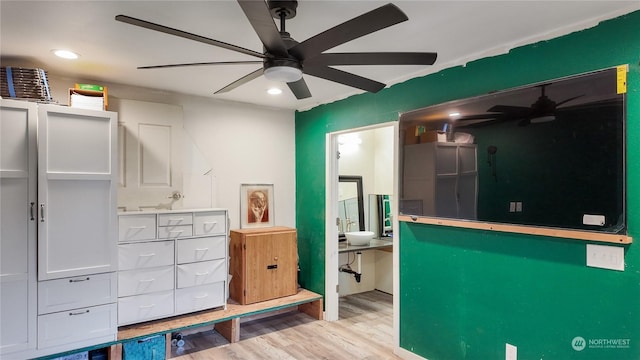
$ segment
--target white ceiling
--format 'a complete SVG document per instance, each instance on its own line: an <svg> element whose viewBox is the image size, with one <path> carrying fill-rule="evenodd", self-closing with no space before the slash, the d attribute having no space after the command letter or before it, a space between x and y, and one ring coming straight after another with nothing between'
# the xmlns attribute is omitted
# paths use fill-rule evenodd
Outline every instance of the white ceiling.
<svg viewBox="0 0 640 360"><path fill-rule="evenodd" d="M114 20L115 15L124 14L261 52L262 45L237 3L232 1L14 1L0 0L0 51L3 65L19 62L31 64L61 76L137 86L282 108L304 110L360 93L360 90L306 75L305 79L312 94L310 99L296 100L284 84L273 83L261 77L225 94L213 95L215 91L258 68L254 65L226 65L144 70L138 70L137 66L181 63L244 60L258 60L252 57L201 43L125 24ZM408 51L439 53L434 66L345 66L341 69L390 85L483 57L504 53L515 47L590 27L601 21L640 9L639 1L418 1L394 0L395 4L409 16L408 21L382 30L327 51L333 52ZM299 0L297 17L286 22L286 30L299 42L352 18L383 5L389 1L321 1ZM78 52L82 57L74 61L55 58L50 50L62 48ZM266 90L274 85L283 88L284 92L278 96L267 95Z"/></svg>

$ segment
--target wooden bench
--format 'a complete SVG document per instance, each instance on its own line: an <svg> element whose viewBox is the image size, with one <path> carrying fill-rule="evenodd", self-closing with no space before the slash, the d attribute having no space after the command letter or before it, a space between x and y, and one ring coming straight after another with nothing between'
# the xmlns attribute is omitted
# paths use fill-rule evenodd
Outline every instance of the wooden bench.
<svg viewBox="0 0 640 360"><path fill-rule="evenodd" d="M231 343L239 341L240 337L240 318L255 318L261 316L273 314L286 309L297 307L298 311L305 313L318 320L323 320L323 307L322 296L304 289L300 289L297 294L281 298L245 305L240 305L236 303L228 303L226 309L210 310L126 326L119 328L117 343L112 345L109 350L109 360L122 360L122 343L125 342L147 338L151 336L164 335L166 346L166 358L171 358L171 333L204 326L215 325L215 330L223 336Z"/></svg>

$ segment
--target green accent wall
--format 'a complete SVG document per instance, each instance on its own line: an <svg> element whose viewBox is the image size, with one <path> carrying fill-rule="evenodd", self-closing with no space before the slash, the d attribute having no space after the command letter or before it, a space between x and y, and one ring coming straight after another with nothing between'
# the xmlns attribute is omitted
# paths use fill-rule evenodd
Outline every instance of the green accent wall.
<svg viewBox="0 0 640 360"><path fill-rule="evenodd" d="M585 267L586 241L418 224L401 223L399 231L400 251L400 347L430 360L479 359L505 359L505 342L518 346L518 359L597 359L640 360L640 193L640 23L640 10L602 23L595 27L554 39L516 48L507 54L483 59L399 84L375 94L363 94L296 114L296 209L302 286L324 294L326 152L325 140L327 133L396 120L399 113L443 102L629 63L627 107L627 204L628 232L638 242L625 247L625 272ZM583 351L572 349L572 339L579 336L588 341ZM620 338L621 348L595 346Z"/></svg>

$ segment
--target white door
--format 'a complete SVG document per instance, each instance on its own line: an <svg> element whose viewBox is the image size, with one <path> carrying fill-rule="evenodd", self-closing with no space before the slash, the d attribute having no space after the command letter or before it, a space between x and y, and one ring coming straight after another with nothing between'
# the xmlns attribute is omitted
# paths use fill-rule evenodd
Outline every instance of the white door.
<svg viewBox="0 0 640 360"><path fill-rule="evenodd" d="M39 106L38 123L38 204L38 280L44 280L113 271L117 270L117 233L116 182L117 113L78 109L52 105Z"/></svg>
<svg viewBox="0 0 640 360"><path fill-rule="evenodd" d="M36 126L37 104L10 100L0 100L1 107L0 118L0 320L0 355L34 348L36 341L36 229L35 213L36 197Z"/></svg>
<svg viewBox="0 0 640 360"><path fill-rule="evenodd" d="M173 198L172 194L182 194L183 126L182 108L180 106L139 101L120 99L111 103L118 113L119 119L119 160L121 172L119 181L118 206L122 209L134 210L145 209L161 209L182 208L182 203L180 195Z"/></svg>

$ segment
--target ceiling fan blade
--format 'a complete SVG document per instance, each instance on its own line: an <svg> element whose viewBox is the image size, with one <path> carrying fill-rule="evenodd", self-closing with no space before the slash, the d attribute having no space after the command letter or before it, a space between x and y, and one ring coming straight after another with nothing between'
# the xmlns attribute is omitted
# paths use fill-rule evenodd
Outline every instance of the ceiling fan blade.
<svg viewBox="0 0 640 360"><path fill-rule="evenodd" d="M252 80L257 78L263 74L263 68L260 68L256 70L227 85L214 93L215 94L223 93L228 92Z"/></svg>
<svg viewBox="0 0 640 360"><path fill-rule="evenodd" d="M517 106L503 105L496 105L487 110L487 112L495 112L510 113L514 113L518 114L527 113L531 111L532 110L528 107Z"/></svg>
<svg viewBox="0 0 640 360"><path fill-rule="evenodd" d="M307 66L303 69L305 73L314 76L346 85L352 87L358 88L370 92L375 93L383 89L386 85L382 83L369 79L357 75L333 68L325 66Z"/></svg>
<svg viewBox="0 0 640 360"><path fill-rule="evenodd" d="M249 64L261 64L264 62L257 60L259 61L236 61L214 62L204 62L192 63L174 64L158 65L142 66L136 68L138 69L156 69L161 68L184 67L197 66L220 65L226 65Z"/></svg>
<svg viewBox="0 0 640 360"><path fill-rule="evenodd" d="M279 31L274 22L267 4L262 0L237 0L242 9L264 46L267 52L277 56L288 57L287 47L282 39Z"/></svg>
<svg viewBox="0 0 640 360"><path fill-rule="evenodd" d="M188 39L234 51L253 56L261 58L265 58L264 54L255 51L205 37L187 32L142 20L124 15L116 15L115 20L129 24L164 33L177 36Z"/></svg>
<svg viewBox="0 0 640 360"><path fill-rule="evenodd" d="M303 77L301 79L295 82L291 82L287 83L288 86L292 92L298 100L307 98L311 97L311 94Z"/></svg>
<svg viewBox="0 0 640 360"><path fill-rule="evenodd" d="M392 4L388 4L354 18L323 32L308 39L296 45L288 50L291 54L302 60L306 60L318 55L324 51L371 33L407 20L409 19L398 7Z"/></svg>
<svg viewBox="0 0 640 360"><path fill-rule="evenodd" d="M560 102L556 104L556 107L581 97L585 95L583 94L584 95L580 95L572 97L571 97Z"/></svg>
<svg viewBox="0 0 640 360"><path fill-rule="evenodd" d="M316 56L311 59L306 61L305 64L318 65L408 65L432 65L435 61L437 57L437 53L397 52L368 52L366 53L326 53Z"/></svg>

